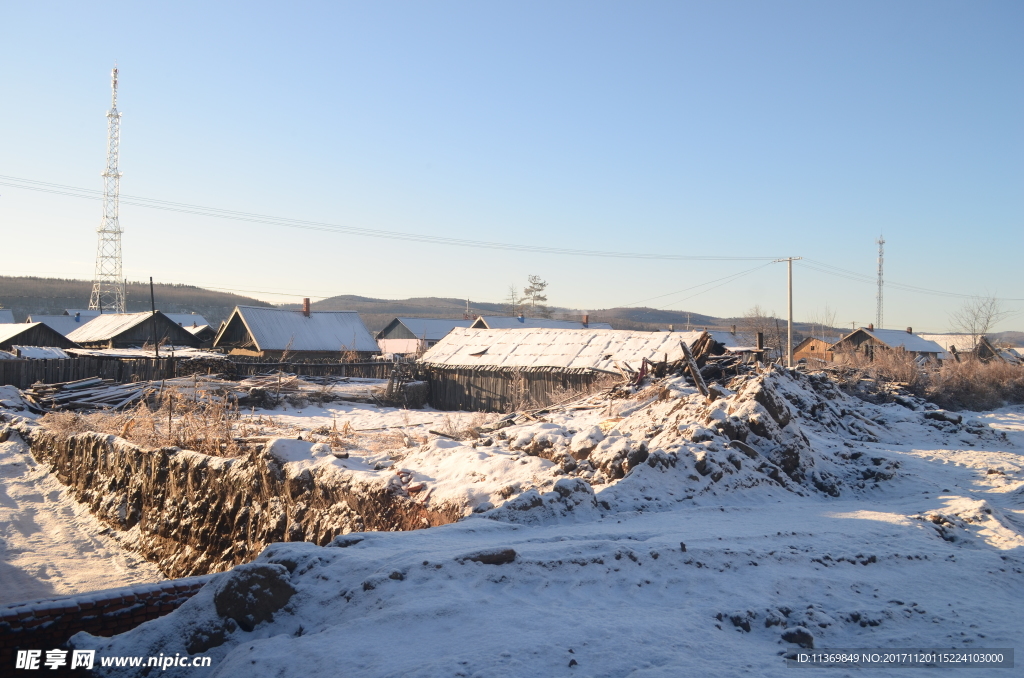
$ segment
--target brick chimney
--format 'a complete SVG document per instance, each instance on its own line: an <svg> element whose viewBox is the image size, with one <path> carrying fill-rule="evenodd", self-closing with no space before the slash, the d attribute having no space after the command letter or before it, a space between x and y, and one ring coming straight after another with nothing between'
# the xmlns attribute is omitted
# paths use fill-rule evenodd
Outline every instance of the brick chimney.
<svg viewBox="0 0 1024 678"><path fill-rule="evenodd" d="M913 334L912 327L908 327L907 326L906 331L908 334Z"/></svg>
<svg viewBox="0 0 1024 678"><path fill-rule="evenodd" d="M867 328L869 331L873 331L874 330L874 326L873 323L870 323Z"/></svg>
<svg viewBox="0 0 1024 678"><path fill-rule="evenodd" d="M589 314L584 314L582 318L582 322L584 327L588 327L589 323Z"/></svg>
<svg viewBox="0 0 1024 678"><path fill-rule="evenodd" d="M303 298L302 312L305 317L310 317L310 298Z"/></svg>

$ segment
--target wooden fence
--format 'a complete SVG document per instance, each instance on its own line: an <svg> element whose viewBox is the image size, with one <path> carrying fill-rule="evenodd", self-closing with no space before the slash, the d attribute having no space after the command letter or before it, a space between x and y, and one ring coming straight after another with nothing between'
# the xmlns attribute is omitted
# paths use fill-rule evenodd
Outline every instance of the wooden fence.
<svg viewBox="0 0 1024 678"><path fill-rule="evenodd" d="M387 362L326 363L237 362L230 360L190 360L178 358L125 359L87 356L67 359L26 360L0 360L0 386L7 385L25 388L36 382L57 383L95 377L113 380L118 383L158 380L201 373L220 373L229 378L242 378L257 374L281 371L303 376L330 376L386 379L391 374L392 364Z"/></svg>

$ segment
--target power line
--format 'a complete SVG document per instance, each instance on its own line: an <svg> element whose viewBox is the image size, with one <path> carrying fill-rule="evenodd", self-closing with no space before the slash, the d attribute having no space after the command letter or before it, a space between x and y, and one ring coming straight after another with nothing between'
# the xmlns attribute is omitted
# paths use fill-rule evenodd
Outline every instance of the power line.
<svg viewBox="0 0 1024 678"><path fill-rule="evenodd" d="M620 252L548 247L522 244L490 242L440 236L379 230L251 213L134 196L121 195L122 204L173 212L324 232L442 245L544 254L626 259L684 261L767 261L772 257L703 256ZM89 189L0 175L0 185L34 191L86 199L102 199L96 192Z"/></svg>

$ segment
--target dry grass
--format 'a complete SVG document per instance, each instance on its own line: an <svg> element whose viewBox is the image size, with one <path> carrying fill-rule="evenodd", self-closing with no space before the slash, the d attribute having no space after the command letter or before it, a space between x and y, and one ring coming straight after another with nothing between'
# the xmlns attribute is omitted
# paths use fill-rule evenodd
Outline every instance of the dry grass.
<svg viewBox="0 0 1024 678"><path fill-rule="evenodd" d="M997 408L1009 403L1024 403L1024 367L994 361L987 363L972 360L960 362L946 361L940 368L929 371L922 395L946 409L964 409L977 411Z"/></svg>
<svg viewBox="0 0 1024 678"><path fill-rule="evenodd" d="M931 362L919 367L910 353L892 351L877 351L873 362L861 356L837 356L836 364L846 368L846 380L855 380L866 377L882 382L897 382L912 392L946 409L978 411L997 408L1009 403L1024 403L1024 367L995 361L985 363L975 360L945 361L940 365Z"/></svg>
<svg viewBox="0 0 1024 678"><path fill-rule="evenodd" d="M43 425L59 434L68 436L89 431L116 435L143 447L178 447L217 456L239 456L244 450L237 439L251 434L249 426L240 423L237 404L213 396L197 399L184 396L176 389L165 389L153 405L144 402L132 409L121 412L102 411L86 414L74 412L50 412L40 420Z"/></svg>

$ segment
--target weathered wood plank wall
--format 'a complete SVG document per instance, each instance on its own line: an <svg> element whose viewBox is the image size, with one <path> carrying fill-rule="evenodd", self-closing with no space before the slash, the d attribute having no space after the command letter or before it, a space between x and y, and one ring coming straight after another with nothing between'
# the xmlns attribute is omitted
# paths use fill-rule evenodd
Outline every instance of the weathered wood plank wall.
<svg viewBox="0 0 1024 678"><path fill-rule="evenodd" d="M430 405L438 409L501 412L508 411L512 408L543 407L569 397L574 393L591 393L607 386L616 379L607 373L587 369L565 370L558 368L542 368L518 370L506 369L458 368L443 368L427 366L424 370L430 385Z"/></svg>
<svg viewBox="0 0 1024 678"><path fill-rule="evenodd" d="M145 359L126 359L91 357L78 357L67 359L37 360L0 360L0 384L25 388L36 382L54 383L99 377L121 383L158 380L194 374L200 366L200 373L215 372L224 373L231 378L239 378L278 370L304 376L331 376L386 379L390 374L393 366L386 362L352 363L304 363L205 361L199 366L191 361L177 358Z"/></svg>

